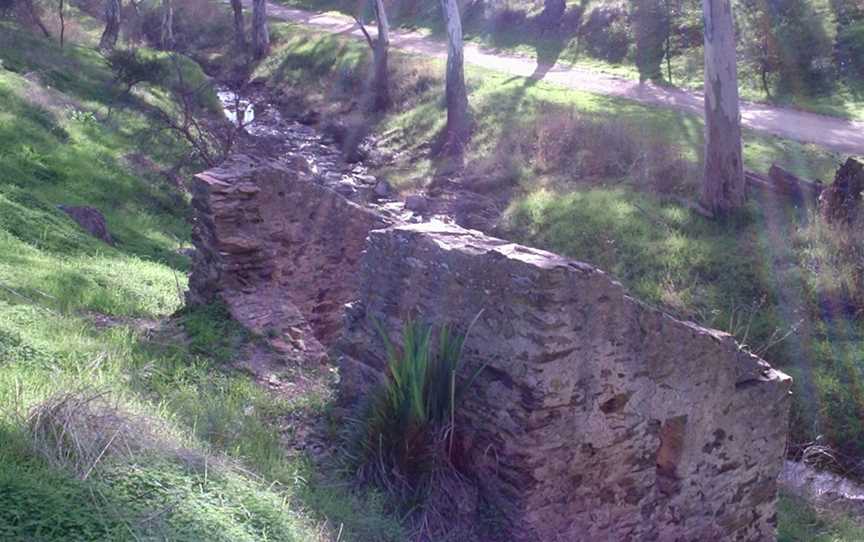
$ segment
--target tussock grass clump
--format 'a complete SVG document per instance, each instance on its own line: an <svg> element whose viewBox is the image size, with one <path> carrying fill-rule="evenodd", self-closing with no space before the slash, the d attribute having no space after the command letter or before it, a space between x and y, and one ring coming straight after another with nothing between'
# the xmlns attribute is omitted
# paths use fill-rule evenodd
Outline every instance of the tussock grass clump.
<svg viewBox="0 0 864 542"><path fill-rule="evenodd" d="M808 285L830 316L838 317L848 314L860 315L864 307L864 242L860 234L864 225L864 219L859 219L851 225L833 225L827 222L817 213L813 213L807 223L799 228L796 241Z"/></svg>
<svg viewBox="0 0 864 542"><path fill-rule="evenodd" d="M361 479L379 486L408 505L422 504L433 490L437 479L451 479L456 472L454 461L458 449L455 422L455 413L468 389L479 374L479 370L465 380L460 374L463 369L462 351L466 335L459 334L446 325L437 331L437 346L432 326L410 320L402 330L402 349L397 349L381 330L388 357L387 379L372 392L357 424L353 456Z"/></svg>
<svg viewBox="0 0 864 542"><path fill-rule="evenodd" d="M684 156L683 150L669 142L652 137L625 121L613 118L603 119L562 106L545 106L515 129L498 149L498 153L507 156L517 155L538 174L551 174L575 181L603 181L629 179L636 187L663 193L672 193L698 181L699 173L695 164Z"/></svg>
<svg viewBox="0 0 864 542"><path fill-rule="evenodd" d="M35 450L56 468L65 469L84 481L104 462L114 459L131 459L142 454L155 454L190 460L199 455L181 447L176 440L172 439L165 423L155 418L133 413L122 406L119 401L112 402L109 395L102 392L58 392L32 409L28 422Z"/></svg>

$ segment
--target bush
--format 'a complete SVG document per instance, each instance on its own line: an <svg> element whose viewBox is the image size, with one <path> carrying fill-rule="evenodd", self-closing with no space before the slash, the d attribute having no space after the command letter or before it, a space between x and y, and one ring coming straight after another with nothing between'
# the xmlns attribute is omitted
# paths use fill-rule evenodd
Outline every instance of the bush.
<svg viewBox="0 0 864 542"><path fill-rule="evenodd" d="M402 334L403 347L400 353L380 330L388 353L388 374L385 382L373 391L358 422L352 456L363 478L381 487L410 504L422 501L430 488L430 479L437 467L450 464L455 436L453 418L466 390L471 386L479 371L465 381L457 377L463 368L462 351L465 337L445 326L438 331L437 348L433 348L433 331L431 326L412 321L405 325Z"/></svg>
<svg viewBox="0 0 864 542"><path fill-rule="evenodd" d="M779 60L780 90L785 93L818 94L828 91L833 81L834 69L832 61L833 45L818 15L808 3L801 0L787 0L777 6L777 10L773 14L773 30L779 45Z"/></svg>
<svg viewBox="0 0 864 542"><path fill-rule="evenodd" d="M668 143L638 132L629 123L613 120L603 120L560 107L554 106L545 109L534 118L511 133L507 144L498 150L498 160L504 160L508 157L522 156L522 162L529 165L536 173L558 175L570 180L597 181L628 179L641 188L663 193L675 192L690 180L698 177L694 164L684 158L681 150Z"/></svg>
<svg viewBox="0 0 864 542"><path fill-rule="evenodd" d="M837 37L836 44L836 53L839 69L843 75L855 79L860 79L864 78L864 22L857 22L859 23L849 25L841 30Z"/></svg>
<svg viewBox="0 0 864 542"><path fill-rule="evenodd" d="M233 24L227 10L215 8L209 0L175 0L174 11L174 50L187 53L219 47L233 41ZM138 22L139 26L137 32L141 34L151 47L161 47L162 11L158 3L151 7L143 11Z"/></svg>
<svg viewBox="0 0 864 542"><path fill-rule="evenodd" d="M146 82L157 84L163 82L167 75L166 65L159 59L153 56L148 56L137 50L116 48L106 55L106 59L115 77L115 81L126 86L126 93L130 92L135 85Z"/></svg>
<svg viewBox="0 0 864 542"><path fill-rule="evenodd" d="M628 54L631 40L626 4L600 5L592 10L586 22L581 31L581 36L585 43L586 49L592 56L615 63L621 63Z"/></svg>

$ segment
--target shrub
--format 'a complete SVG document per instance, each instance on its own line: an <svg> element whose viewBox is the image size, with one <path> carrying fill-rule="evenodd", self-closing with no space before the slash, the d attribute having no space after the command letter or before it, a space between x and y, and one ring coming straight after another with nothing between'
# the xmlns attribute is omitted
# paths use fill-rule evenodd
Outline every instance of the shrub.
<svg viewBox="0 0 864 542"><path fill-rule="evenodd" d="M774 33L779 45L780 91L806 94L817 94L829 91L834 74L832 62L832 42L823 24L810 3L799 0L788 0L777 4L776 9L772 12Z"/></svg>
<svg viewBox="0 0 864 542"><path fill-rule="evenodd" d="M859 233L864 225L864 218L860 218L850 226L828 224L819 214L814 213L808 223L799 229L796 241L797 247L802 259L801 263L809 288L828 315L841 317L851 314L860 314L864 307L864 244Z"/></svg>
<svg viewBox="0 0 864 542"><path fill-rule="evenodd" d="M133 49L125 49L115 48L105 57L115 77L115 81L126 86L126 93L130 92L135 85L146 82L155 83L161 83L165 78L167 74L166 66L161 60L154 56L149 56Z"/></svg>
<svg viewBox="0 0 864 542"><path fill-rule="evenodd" d="M604 4L594 8L591 12L581 30L581 36L585 43L586 50L594 57L616 63L620 63L627 56L631 42L627 8L627 3L614 3L608 5Z"/></svg>
<svg viewBox="0 0 864 542"><path fill-rule="evenodd" d="M836 41L836 55L840 71L846 76L859 79L864 77L864 21L848 25L839 32Z"/></svg>
<svg viewBox="0 0 864 542"><path fill-rule="evenodd" d="M353 455L362 477L392 493L407 503L422 501L430 488L430 480L437 468L451 464L455 436L454 417L466 390L470 388L479 371L465 381L457 377L463 368L462 353L465 336L454 332L447 325L437 332L437 348L433 348L433 331L431 327L412 320L405 325L402 332L402 350L397 350L381 329L388 356L388 371L386 381L373 391L357 424Z"/></svg>
<svg viewBox="0 0 864 542"><path fill-rule="evenodd" d="M699 177L694 164L684 158L680 149L668 143L639 132L623 121L603 120L571 110L553 106L545 109L532 119L513 131L505 144L498 151L499 159L518 156L537 173L558 175L571 180L616 180L627 178L640 188L666 193L676 192L691 179Z"/></svg>

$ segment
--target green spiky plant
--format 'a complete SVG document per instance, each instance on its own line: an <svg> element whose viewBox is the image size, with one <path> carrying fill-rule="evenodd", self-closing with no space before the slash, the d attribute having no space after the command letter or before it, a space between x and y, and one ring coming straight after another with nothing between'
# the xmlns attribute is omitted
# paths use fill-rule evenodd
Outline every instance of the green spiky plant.
<svg viewBox="0 0 864 542"><path fill-rule="evenodd" d="M432 326L413 320L405 324L402 331L402 349L397 349L378 325L389 358L386 380L371 393L356 427L352 458L363 478L396 495L407 505L419 504L428 493L431 478L437 469L451 467L455 436L455 413L468 389L472 386L483 367L464 379L459 377L464 367L462 354L467 333L461 334L444 325L435 334Z"/></svg>

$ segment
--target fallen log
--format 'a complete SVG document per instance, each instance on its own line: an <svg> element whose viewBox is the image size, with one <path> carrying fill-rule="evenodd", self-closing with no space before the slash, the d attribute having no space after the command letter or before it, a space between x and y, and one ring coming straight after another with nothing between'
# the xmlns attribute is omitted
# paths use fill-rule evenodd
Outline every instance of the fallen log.
<svg viewBox="0 0 864 542"><path fill-rule="evenodd" d="M748 187L785 196L797 202L815 204L823 190L823 185L821 181L810 181L799 178L776 164L772 164L767 176L751 171L744 171Z"/></svg>

